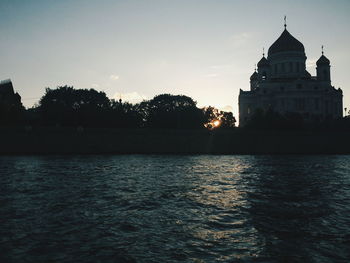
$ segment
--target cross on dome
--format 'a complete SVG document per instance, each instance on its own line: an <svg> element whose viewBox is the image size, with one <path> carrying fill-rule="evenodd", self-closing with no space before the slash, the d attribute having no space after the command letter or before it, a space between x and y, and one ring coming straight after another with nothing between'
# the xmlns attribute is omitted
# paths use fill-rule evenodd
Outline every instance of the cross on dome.
<svg viewBox="0 0 350 263"><path fill-rule="evenodd" d="M287 26L286 21L286 14L284 17L284 24L285 30Z"/></svg>

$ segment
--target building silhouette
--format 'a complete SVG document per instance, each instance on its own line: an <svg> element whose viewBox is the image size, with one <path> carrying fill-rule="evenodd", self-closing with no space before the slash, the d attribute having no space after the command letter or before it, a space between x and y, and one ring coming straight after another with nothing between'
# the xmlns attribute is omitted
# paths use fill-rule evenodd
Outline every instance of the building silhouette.
<svg viewBox="0 0 350 263"><path fill-rule="evenodd" d="M13 87L12 83L10 79L8 79L6 80L0 81L0 106L8 108L15 107L19 106L18 105L22 106L21 100L21 96L17 93L15 93Z"/></svg>
<svg viewBox="0 0 350 263"><path fill-rule="evenodd" d="M342 91L340 88L336 89L331 85L330 61L324 54L322 45L322 54L316 63L316 68L317 76L312 76L306 69L306 56L303 44L291 35L286 28L286 23L284 30L278 39L269 47L267 56L266 58L264 53L250 79L250 90L246 91L240 90L239 99L239 120L240 126L244 126L254 113L258 109L266 110L270 109L281 114L292 113L298 113L302 115L305 121L320 121L328 119L332 119L341 118L343 113L342 108Z"/></svg>

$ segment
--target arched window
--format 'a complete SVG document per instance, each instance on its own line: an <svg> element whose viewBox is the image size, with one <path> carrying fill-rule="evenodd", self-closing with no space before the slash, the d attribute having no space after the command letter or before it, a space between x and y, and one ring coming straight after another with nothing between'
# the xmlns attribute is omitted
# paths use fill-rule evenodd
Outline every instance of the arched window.
<svg viewBox="0 0 350 263"><path fill-rule="evenodd" d="M281 63L281 67L283 74L285 71L285 63Z"/></svg>
<svg viewBox="0 0 350 263"><path fill-rule="evenodd" d="M296 62L296 72L299 72L300 70L300 66L298 62Z"/></svg>
<svg viewBox="0 0 350 263"><path fill-rule="evenodd" d="M277 73L277 64L275 64L274 67L274 72Z"/></svg>
<svg viewBox="0 0 350 263"><path fill-rule="evenodd" d="M266 72L264 71L262 74L262 80L266 80L267 76Z"/></svg>

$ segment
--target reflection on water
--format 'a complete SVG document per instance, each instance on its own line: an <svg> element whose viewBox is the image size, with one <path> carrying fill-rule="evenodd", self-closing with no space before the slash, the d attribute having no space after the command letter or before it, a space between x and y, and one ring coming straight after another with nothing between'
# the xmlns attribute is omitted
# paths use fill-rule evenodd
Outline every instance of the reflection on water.
<svg viewBox="0 0 350 263"><path fill-rule="evenodd" d="M350 243L350 156L153 156L131 155L127 156L61 156L39 157L0 157L0 262L226 262L324 262L346 262L350 257L348 250Z"/></svg>

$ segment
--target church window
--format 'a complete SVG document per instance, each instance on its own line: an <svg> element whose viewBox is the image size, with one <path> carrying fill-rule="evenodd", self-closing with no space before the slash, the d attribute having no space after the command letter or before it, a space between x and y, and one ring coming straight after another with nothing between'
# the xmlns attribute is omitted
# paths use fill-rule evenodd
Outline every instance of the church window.
<svg viewBox="0 0 350 263"><path fill-rule="evenodd" d="M285 63L281 63L281 70L284 74L285 70Z"/></svg>
<svg viewBox="0 0 350 263"><path fill-rule="evenodd" d="M301 84L297 84L297 88L300 89L302 89L302 85Z"/></svg>
<svg viewBox="0 0 350 263"><path fill-rule="evenodd" d="M267 76L266 72L263 72L262 75L262 80L266 80L266 74Z"/></svg>
<svg viewBox="0 0 350 263"><path fill-rule="evenodd" d="M299 72L300 71L299 64L297 61L296 66L296 72Z"/></svg>
<svg viewBox="0 0 350 263"><path fill-rule="evenodd" d="M277 64L275 64L274 67L274 72L277 73Z"/></svg>
<svg viewBox="0 0 350 263"><path fill-rule="evenodd" d="M289 64L289 72L293 72L293 64L291 61Z"/></svg>

